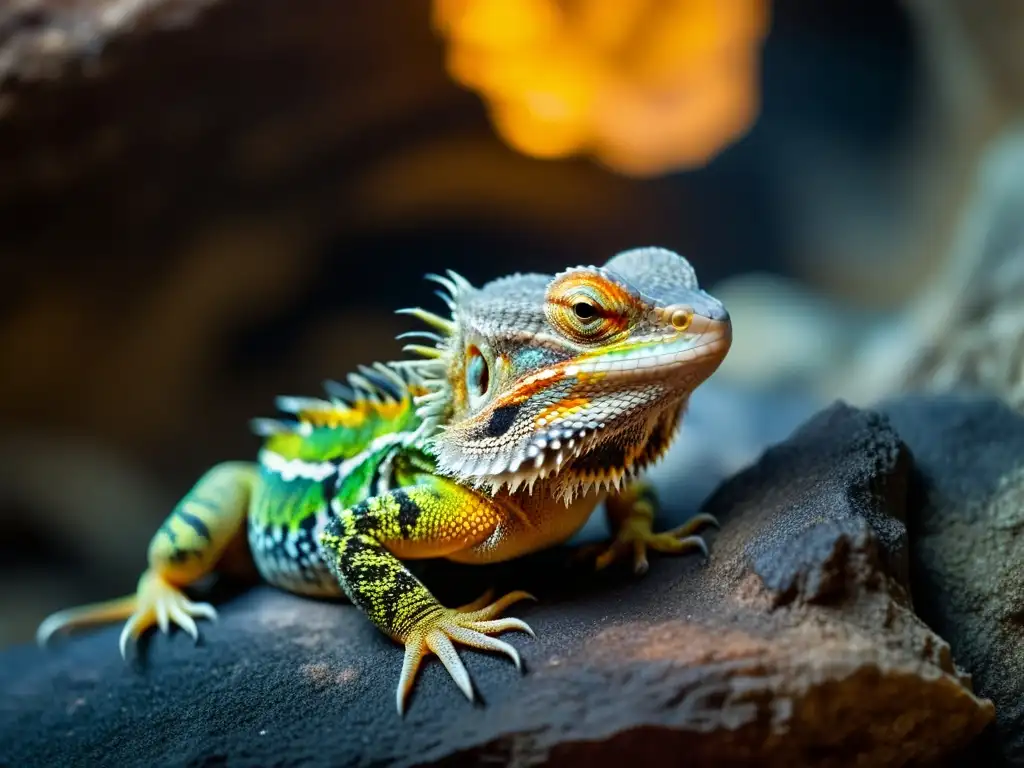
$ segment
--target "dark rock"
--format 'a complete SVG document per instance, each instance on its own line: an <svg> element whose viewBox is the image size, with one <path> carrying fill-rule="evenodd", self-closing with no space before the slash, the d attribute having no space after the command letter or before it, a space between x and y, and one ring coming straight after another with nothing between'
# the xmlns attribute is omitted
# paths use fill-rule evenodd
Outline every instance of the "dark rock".
<svg viewBox="0 0 1024 768"><path fill-rule="evenodd" d="M692 394L679 439L675 441L662 462L652 467L648 475L665 498L671 498L673 507L683 513L694 513L724 480L753 463L766 448L786 439L793 431L827 404L806 388L793 387L784 391L740 385L727 379L713 378Z"/></svg>
<svg viewBox="0 0 1024 768"><path fill-rule="evenodd" d="M766 586L773 591L776 605L796 599L825 604L842 600L849 583L862 577L867 586L876 586L880 573L876 568L877 552L867 524L862 520L849 520L817 522L811 527L780 542L771 540L768 547L763 547L753 560L753 568Z"/></svg>
<svg viewBox="0 0 1024 768"><path fill-rule="evenodd" d="M724 522L721 532L709 534L712 559L655 557L644 578L566 568L564 550L492 569L440 566L428 575L448 603L470 598L487 586L530 588L542 602L513 609L536 629L538 640L512 635L528 666L523 677L505 660L465 650L462 655L486 704L474 706L462 698L436 659L425 667L404 721L394 711L394 690L401 662L399 650L350 606L306 600L263 588L223 604L221 622L203 627L205 641L196 648L183 633L153 637L139 663L124 665L116 651L117 627L66 641L49 653L23 647L1 655L0 765L379 765L499 763L608 764L617 760L661 766L685 754L688 765L900 765L938 761L965 747L994 718L991 703L974 697L969 681L955 668L948 645L917 618L907 604L899 563L905 552L900 519L906 475L904 452L884 417L836 405L716 492L707 505ZM785 602L765 582L793 593Z"/></svg>
<svg viewBox="0 0 1024 768"><path fill-rule="evenodd" d="M917 610L935 631L949 641L955 658L971 674L978 692L996 703L997 725L985 736L991 759L1001 753L1008 765L1024 766L1024 418L996 399L975 395L908 397L886 403L883 408L912 451L917 472L907 515L911 536L911 576Z"/></svg>
<svg viewBox="0 0 1024 768"><path fill-rule="evenodd" d="M756 573L782 602L799 597L811 602L833 599L853 577L876 578L877 568L850 569L853 551L874 551L877 540L885 567L900 588L907 589L907 536L903 518L910 459L896 432L882 415L836 403L813 417L786 442L767 451L756 465L737 476L709 501L708 508L714 514L735 514L756 507L766 519L765 535L751 539L746 548Z"/></svg>

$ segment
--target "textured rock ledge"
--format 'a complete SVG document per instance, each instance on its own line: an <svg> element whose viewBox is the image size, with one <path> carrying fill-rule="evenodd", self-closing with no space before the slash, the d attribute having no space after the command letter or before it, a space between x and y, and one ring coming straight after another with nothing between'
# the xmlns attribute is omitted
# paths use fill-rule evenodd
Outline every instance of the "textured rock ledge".
<svg viewBox="0 0 1024 768"><path fill-rule="evenodd" d="M970 671L978 692L995 702L998 720L977 746L982 751L975 754L991 764L1024 766L1024 417L994 399L977 396L944 396L897 401L882 407L914 452L915 468L909 493L908 524L911 530L912 583L917 612L950 643L957 662Z"/></svg>
<svg viewBox="0 0 1024 768"><path fill-rule="evenodd" d="M489 583L533 589L542 601L512 612L529 620L539 637L511 636L529 667L521 677L506 660L466 651L463 656L485 703L474 705L463 699L437 662L426 666L404 722L396 716L393 697L401 653L349 606L310 601L262 588L225 602L220 623L206 626L199 648L181 633L153 638L135 664L124 665L116 652L116 627L62 643L48 654L26 647L0 656L0 689L5 691L0 732L0 765L239 765L460 764L482 760L522 764L620 758L651 765L685 752L691 765L898 765L941 760L967 746L994 719L991 703L972 694L970 680L955 667L949 646L918 619L909 605L908 539L902 516L913 479L909 453L885 417L837 405L827 409L716 492L706 506L724 520L721 532L713 535L711 560L659 558L642 580L615 574L591 579L580 565L569 569L562 551L489 570L436 566L425 575L447 600L469 599Z"/></svg>

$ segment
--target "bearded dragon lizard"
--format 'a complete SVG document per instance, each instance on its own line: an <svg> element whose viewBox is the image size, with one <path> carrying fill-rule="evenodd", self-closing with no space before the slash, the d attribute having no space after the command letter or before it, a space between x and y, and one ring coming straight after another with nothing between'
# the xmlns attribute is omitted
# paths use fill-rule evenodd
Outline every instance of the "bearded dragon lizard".
<svg viewBox="0 0 1024 768"><path fill-rule="evenodd" d="M653 532L656 496L637 474L663 455L675 435L692 391L715 371L731 346L731 321L723 305L699 288L693 268L682 256L658 247L621 252L602 267L575 267L554 275L514 274L476 288L455 272L427 276L442 286L450 318L418 308L400 310L434 329L410 333L430 342L405 347L418 358L361 367L342 384L326 382L327 399L282 396L275 401L282 418L253 420L253 431L264 439L256 462L227 462L212 467L177 505L150 541L147 567L132 596L55 612L38 627L40 645L59 630L126 618L119 650L156 624L165 633L173 623L198 640L197 618L215 619L214 606L191 601L182 590L216 571L231 543L245 538L260 577L275 586L301 595L347 597L375 626L406 648L395 699L401 715L423 658L433 651L470 701L475 693L454 644L506 654L521 669L517 649L493 635L512 629L534 634L522 619L499 617L511 604L532 596L517 590L491 603L491 593L462 608L445 607L403 562L428 557L476 565L507 560L569 540L602 501L614 534L595 561L598 569L626 557L639 574L647 569L647 550L676 553L708 549L697 531L717 521L703 514L668 532Z"/></svg>

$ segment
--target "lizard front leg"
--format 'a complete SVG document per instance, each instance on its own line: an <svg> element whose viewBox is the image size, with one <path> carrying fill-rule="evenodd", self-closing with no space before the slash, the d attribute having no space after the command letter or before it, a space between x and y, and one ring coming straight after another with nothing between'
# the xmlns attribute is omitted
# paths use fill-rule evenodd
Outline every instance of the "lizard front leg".
<svg viewBox="0 0 1024 768"><path fill-rule="evenodd" d="M167 633L171 623L177 624L198 640L198 629L193 617L216 619L216 611L210 604L191 602L181 590L212 572L231 541L242 529L258 471L255 464L238 462L221 463L209 470L171 512L151 540L148 553L148 567L140 577L135 594L103 602L62 610L44 619L37 632L37 641L42 646L58 631L127 618L119 643L122 656L126 655L128 640L136 638L155 624Z"/></svg>
<svg viewBox="0 0 1024 768"><path fill-rule="evenodd" d="M486 606L486 597L458 609L445 608L399 559L444 557L486 541L496 530L506 512L492 500L438 476L423 474L410 479L412 484L366 500L334 517L320 536L321 554L349 598L382 631L405 646L404 661L395 698L400 715L423 658L430 652L436 653L462 692L472 701L474 688L452 642L506 654L521 668L520 656L512 646L489 635L515 629L534 634L527 624L517 618L495 618L509 605L532 596L524 592L513 592Z"/></svg>
<svg viewBox="0 0 1024 768"><path fill-rule="evenodd" d="M696 533L705 526L718 526L717 518L709 514L698 514L683 524L665 532L655 533L653 527L659 505L656 492L649 482L637 481L626 488L622 493L611 496L606 500L607 515L613 536L610 545L603 547L595 562L596 569L600 570L625 557L632 556L634 572L639 575L645 573L649 566L647 555L648 549L665 553L680 554L698 550L708 557L708 549L704 539Z"/></svg>

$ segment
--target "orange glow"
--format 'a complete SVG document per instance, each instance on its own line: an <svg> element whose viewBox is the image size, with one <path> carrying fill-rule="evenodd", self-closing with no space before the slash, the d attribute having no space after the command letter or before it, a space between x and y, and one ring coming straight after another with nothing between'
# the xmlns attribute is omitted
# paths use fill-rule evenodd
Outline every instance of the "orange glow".
<svg viewBox="0 0 1024 768"><path fill-rule="evenodd" d="M448 43L447 67L454 80L482 95L499 136L514 149L536 158L558 158L587 153L615 171L639 177L704 164L749 128L758 113L760 47L768 25L767 0L434 0L434 25Z"/></svg>

